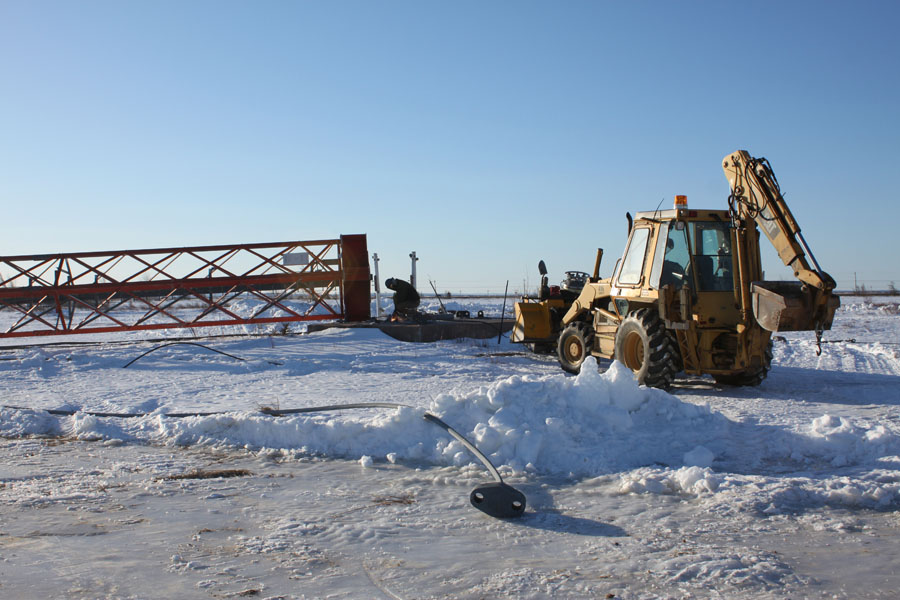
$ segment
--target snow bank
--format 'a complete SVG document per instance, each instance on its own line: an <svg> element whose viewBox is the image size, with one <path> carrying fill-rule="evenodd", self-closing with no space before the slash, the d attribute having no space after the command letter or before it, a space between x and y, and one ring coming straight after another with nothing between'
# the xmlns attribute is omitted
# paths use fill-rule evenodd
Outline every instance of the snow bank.
<svg viewBox="0 0 900 600"><path fill-rule="evenodd" d="M877 296L864 298L842 297L842 304L839 310L846 314L856 316L864 316L872 314L877 315L895 315L900 314L900 303L897 296Z"/></svg>
<svg viewBox="0 0 900 600"><path fill-rule="evenodd" d="M732 421L704 405L691 404L660 390L638 386L629 370L615 361L602 375L590 358L579 375L511 376L473 390L442 393L426 408L472 440L496 465L510 471L583 478L621 472L620 492L702 495L720 492L725 471L750 476L765 463L794 464L797 471L813 468L837 469L863 465L882 468L885 457L900 456L898 437L883 426L866 426L826 414L799 431ZM380 461L456 465L479 464L461 444L423 419L425 408L404 408L397 410L353 410L278 418L255 413L234 413L176 419L157 414L131 419L100 418L81 413L60 419L39 411L0 410L0 436L15 437L30 435L68 435L87 440L143 441L187 446L195 444L256 449L288 449L303 453L349 458L366 467ZM825 502L876 504L880 506L897 501L897 482L840 482L832 481L809 492Z"/></svg>
<svg viewBox="0 0 900 600"><path fill-rule="evenodd" d="M576 378L559 375L546 377L514 376L466 394L444 394L435 399L431 410L461 430L469 432L476 445L495 462L509 466L513 469L576 476L593 476L655 463L681 466L685 452L697 446L698 440L727 425L727 420L705 407L683 402L663 391L638 386L630 370L616 361L605 373L600 374L593 359L589 360ZM443 453L456 461L469 459L457 454L464 450L456 441L445 447Z"/></svg>
<svg viewBox="0 0 900 600"><path fill-rule="evenodd" d="M59 419L43 411L5 409L0 409L0 436L11 438L30 436L59 436L63 433Z"/></svg>
<svg viewBox="0 0 900 600"><path fill-rule="evenodd" d="M601 376L592 358L579 376L512 376L472 391L441 394L427 408L471 439L495 464L515 470L587 477L656 462L681 466L685 453L698 446L698 440L728 421L706 408L685 403L662 391L638 387L630 371L617 362ZM376 460L424 461L445 466L478 463L462 445L422 419L424 408L405 408L398 410L357 410L278 418L244 412L176 419L156 414L140 418L120 420L96 417L81 413L59 420L39 411L5 411L0 417L0 435L69 435L88 440L108 439L140 440L177 445L197 444L255 448L288 448L317 454L358 459L367 455ZM658 441L672 431L682 431L673 439Z"/></svg>

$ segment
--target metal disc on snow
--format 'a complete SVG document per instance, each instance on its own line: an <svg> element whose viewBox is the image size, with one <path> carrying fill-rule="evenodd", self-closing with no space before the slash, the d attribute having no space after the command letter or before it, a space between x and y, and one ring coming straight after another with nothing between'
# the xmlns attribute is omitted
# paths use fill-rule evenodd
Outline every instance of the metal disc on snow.
<svg viewBox="0 0 900 600"><path fill-rule="evenodd" d="M492 482L481 485L473 490L470 495L470 502L474 507L495 518L513 518L523 516L526 505L526 499L524 494L503 482Z"/></svg>

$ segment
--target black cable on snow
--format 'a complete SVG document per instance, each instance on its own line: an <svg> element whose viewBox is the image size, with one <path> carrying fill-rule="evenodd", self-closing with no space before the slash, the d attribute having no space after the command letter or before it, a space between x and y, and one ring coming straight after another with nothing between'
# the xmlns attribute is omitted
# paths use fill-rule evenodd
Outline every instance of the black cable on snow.
<svg viewBox="0 0 900 600"><path fill-rule="evenodd" d="M118 413L74 410L70 409L45 409L26 407L11 405L3 405L2 408L6 409L24 411L42 411L55 416L73 416L79 413L90 416L108 418L135 418L154 415L157 413L146 412L134 413ZM211 416L226 414L226 411L205 412L197 411L195 412L169 413L159 413L158 416L174 418L182 418L198 416L200 417Z"/></svg>
<svg viewBox="0 0 900 600"><path fill-rule="evenodd" d="M245 358L239 357L196 342L178 341L160 345L150 349L133 359L123 366L123 368L127 368L134 363L153 352L163 348L175 345L190 345L199 347L228 357L236 360L246 362ZM273 365L281 365L282 363L271 361L266 361Z"/></svg>
<svg viewBox="0 0 900 600"><path fill-rule="evenodd" d="M110 346L133 345L145 342L175 341L223 339L227 338L236 339L256 339L273 337L272 333L246 333L236 334L217 334L186 336L177 336L171 337L115 340L73 341L69 340L57 342L49 342L43 341L39 343L11 345L0 347L0 351L52 347L67 347ZM290 332L286 334L278 334L277 338L300 335Z"/></svg>

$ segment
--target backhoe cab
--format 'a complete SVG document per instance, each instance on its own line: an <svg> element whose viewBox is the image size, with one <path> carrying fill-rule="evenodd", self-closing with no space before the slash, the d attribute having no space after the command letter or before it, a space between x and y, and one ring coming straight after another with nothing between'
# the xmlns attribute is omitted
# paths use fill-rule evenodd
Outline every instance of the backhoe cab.
<svg viewBox="0 0 900 600"><path fill-rule="evenodd" d="M546 271L541 261L542 283L539 299L524 299L516 305L516 322L511 339L541 351L555 348L562 368L576 374L588 355L619 360L634 371L640 384L668 388L677 372L712 375L719 384L757 385L766 377L772 358L770 336L773 331L815 330L818 334L830 327L840 299L833 295L834 282L815 262L780 192L768 162L739 150L725 158L723 166L731 186L728 210L690 210L685 196L676 196L674 209L639 213L630 221L627 245L610 278L599 280L600 249L592 277L583 277L579 294L546 285ZM799 282L762 282L758 227L764 231L787 266L791 266Z"/></svg>

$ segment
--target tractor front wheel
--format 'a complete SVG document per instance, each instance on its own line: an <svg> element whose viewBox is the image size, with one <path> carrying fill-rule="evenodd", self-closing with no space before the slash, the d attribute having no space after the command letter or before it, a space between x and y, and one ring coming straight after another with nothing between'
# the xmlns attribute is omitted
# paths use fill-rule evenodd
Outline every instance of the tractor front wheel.
<svg viewBox="0 0 900 600"><path fill-rule="evenodd" d="M679 350L673 343L656 311L649 309L641 309L629 315L620 325L616 334L614 358L632 370L640 384L664 389L669 387L679 369Z"/></svg>
<svg viewBox="0 0 900 600"><path fill-rule="evenodd" d="M589 323L582 322L575 322L567 326L561 333L558 340L557 349L558 358L561 366L565 371L576 374L580 372L581 366L585 359L590 356L593 343L594 333Z"/></svg>

